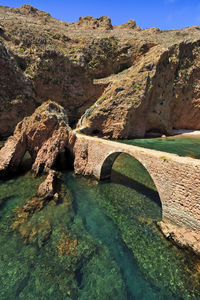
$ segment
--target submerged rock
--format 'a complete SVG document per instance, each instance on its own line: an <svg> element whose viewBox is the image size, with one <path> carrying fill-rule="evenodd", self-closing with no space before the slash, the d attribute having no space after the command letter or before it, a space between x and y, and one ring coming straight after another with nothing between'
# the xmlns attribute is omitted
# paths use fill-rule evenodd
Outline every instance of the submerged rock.
<svg viewBox="0 0 200 300"><path fill-rule="evenodd" d="M39 187L37 192L37 196L43 198L53 198L55 196L56 199L58 196L57 192L56 194L55 192L55 182L57 178L57 172L53 170L50 170L47 177L44 182L41 183Z"/></svg>
<svg viewBox="0 0 200 300"><path fill-rule="evenodd" d="M172 241L180 247L183 248L188 249L192 251L198 256L200 257L200 230L194 230L187 228L181 227L177 225L162 221L157 223L163 233L166 237L168 239Z"/></svg>
<svg viewBox="0 0 200 300"><path fill-rule="evenodd" d="M68 142L68 139L73 135L71 129L68 124L68 119L63 107L51 101L47 101L40 106L30 117L26 118L17 125L14 132L14 135L9 138L2 149L0 151L0 176L3 177L12 172L16 171L27 150L29 152L34 163L33 164L32 168L36 174L49 171L54 165L58 154L64 149ZM49 176L51 176L51 172Z"/></svg>

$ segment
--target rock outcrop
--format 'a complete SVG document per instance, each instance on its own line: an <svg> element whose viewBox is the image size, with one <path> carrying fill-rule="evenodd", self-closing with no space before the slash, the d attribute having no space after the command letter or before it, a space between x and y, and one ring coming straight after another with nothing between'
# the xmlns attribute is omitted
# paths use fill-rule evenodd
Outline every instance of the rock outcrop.
<svg viewBox="0 0 200 300"><path fill-rule="evenodd" d="M28 4L25 4L20 7L14 10L16 13L24 15L31 15L35 17L50 17L50 14L45 12L46 11L41 11L34 7Z"/></svg>
<svg viewBox="0 0 200 300"><path fill-rule="evenodd" d="M9 173L14 172L18 167L24 156L27 151L29 152L34 163L33 164L32 168L36 174L49 171L54 166L57 156L66 146L69 139L73 137L72 131L68 124L68 119L64 109L59 105L51 101L49 101L44 103L34 112L32 116L26 118L17 125L14 132L14 135L9 138L2 149L0 151L0 177L6 176Z"/></svg>
<svg viewBox="0 0 200 300"><path fill-rule="evenodd" d="M75 23L69 23L57 20L47 14L27 4L19 8L11 8L0 6L0 65L1 69L0 80L0 102L1 106L0 115L0 138L8 136L12 133L17 123L26 116L31 115L40 104L50 99L60 104L66 109L70 125L76 126L77 121L81 118L79 125L85 128L85 132L98 134L105 137L120 138L143 136L151 130L169 134L172 128L200 129L199 118L199 108L200 104L199 95L199 57L200 31L198 26L179 30L162 31L156 28L142 30L133 19L122 25L112 26L110 18L104 17L96 18L88 17L81 18Z"/></svg>
<svg viewBox="0 0 200 300"><path fill-rule="evenodd" d="M180 247L182 248L189 249L189 250L194 252L196 255L200 256L200 230L190 230L190 229L178 226L165 221L165 222L160 221L158 224L160 228L166 237L168 239L172 241Z"/></svg>
<svg viewBox="0 0 200 300"><path fill-rule="evenodd" d="M76 22L76 26L78 26L87 29L95 29L108 30L112 30L113 28L111 21L111 19L109 17L103 16L99 18L94 18L91 16L88 16L84 17L80 17L78 22Z"/></svg>
<svg viewBox="0 0 200 300"><path fill-rule="evenodd" d="M138 26L137 25L135 20L132 19L127 22L117 27L122 29L126 29L133 30L131 29L136 30L140 30L142 29Z"/></svg>
<svg viewBox="0 0 200 300"><path fill-rule="evenodd" d="M56 188L55 190L56 180L58 175L56 171L54 170L50 170L47 177L46 177L45 181L42 182L39 187L37 192L37 196L44 199L45 197L45 199L58 198L58 193L55 193Z"/></svg>

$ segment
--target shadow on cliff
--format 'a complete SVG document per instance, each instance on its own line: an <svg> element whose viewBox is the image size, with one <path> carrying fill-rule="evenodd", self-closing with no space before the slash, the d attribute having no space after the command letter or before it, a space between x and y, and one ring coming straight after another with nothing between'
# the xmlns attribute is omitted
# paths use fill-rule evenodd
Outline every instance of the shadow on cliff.
<svg viewBox="0 0 200 300"><path fill-rule="evenodd" d="M54 167L57 171L63 171L70 170L70 171L74 170L74 158L71 152L68 148L65 148L62 152L58 153Z"/></svg>
<svg viewBox="0 0 200 300"><path fill-rule="evenodd" d="M120 184L132 189L133 189L147 197L150 198L162 208L162 204L160 200L160 198L158 192L150 188L139 182L124 175L116 171L112 170L111 177L111 182L118 184Z"/></svg>

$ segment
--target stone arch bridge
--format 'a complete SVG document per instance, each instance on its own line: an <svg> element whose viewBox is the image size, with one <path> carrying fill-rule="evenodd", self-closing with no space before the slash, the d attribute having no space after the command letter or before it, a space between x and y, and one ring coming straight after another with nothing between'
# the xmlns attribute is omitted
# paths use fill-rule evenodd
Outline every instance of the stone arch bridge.
<svg viewBox="0 0 200 300"><path fill-rule="evenodd" d="M130 145L80 134L76 133L76 140L73 149L75 159L74 160L74 165L75 173L78 174L93 176L99 180L109 178L111 174L112 165L117 157L120 153L125 153L135 158L144 166L151 176L159 194L162 205L162 221L177 225L199 233L200 231L200 160L187 157L181 157L177 155Z"/></svg>

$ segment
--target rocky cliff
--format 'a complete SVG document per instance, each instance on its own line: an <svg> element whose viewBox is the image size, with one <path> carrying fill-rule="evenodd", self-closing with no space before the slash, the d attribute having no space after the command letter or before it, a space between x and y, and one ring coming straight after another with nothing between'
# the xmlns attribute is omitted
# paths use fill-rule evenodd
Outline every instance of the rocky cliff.
<svg viewBox="0 0 200 300"><path fill-rule="evenodd" d="M0 114L0 138L10 135L13 131L16 124L26 116L31 114L37 106L50 98L63 106L66 110L69 120L69 124L81 128L85 133L115 138L143 137L148 131L156 131L161 133L170 134L173 128L200 129L200 76L199 72L200 44L200 27L193 27L180 30L161 31L157 28L146 29L142 30L133 19L121 26L113 26L110 19L106 17L95 18L89 17L80 18L76 23L68 23L54 19L48 13L40 11L28 4L16 9L0 6L0 101L1 105Z"/></svg>
<svg viewBox="0 0 200 300"><path fill-rule="evenodd" d="M79 126L84 128L84 131L89 134L99 134L107 137L118 138L143 137L147 132L152 131L167 134L171 134L173 129L185 128L190 129L200 129L200 97L199 82L200 75L199 71L200 45L199 41L189 41L174 45L166 49L157 45L151 48L137 63L121 73L122 74L112 75L105 79L97 81L108 85L103 94L90 109L89 108L79 122Z"/></svg>

